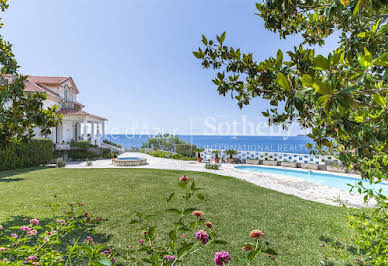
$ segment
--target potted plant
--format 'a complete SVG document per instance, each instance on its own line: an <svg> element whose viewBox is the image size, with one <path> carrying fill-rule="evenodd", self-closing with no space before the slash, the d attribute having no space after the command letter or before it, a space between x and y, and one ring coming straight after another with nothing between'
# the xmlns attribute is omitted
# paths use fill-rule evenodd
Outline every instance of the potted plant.
<svg viewBox="0 0 388 266"><path fill-rule="evenodd" d="M227 160L229 163L233 163L234 161L233 155L237 154L237 152L238 151L234 150L229 149L231 150L226 150L225 153L230 156Z"/></svg>
<svg viewBox="0 0 388 266"><path fill-rule="evenodd" d="M196 149L195 152L197 152L197 160L198 162L202 162L201 153L202 151L203 153L204 149Z"/></svg>
<svg viewBox="0 0 388 266"><path fill-rule="evenodd" d="M220 151L219 150L215 150L211 152L215 154L215 163L219 163L219 155Z"/></svg>

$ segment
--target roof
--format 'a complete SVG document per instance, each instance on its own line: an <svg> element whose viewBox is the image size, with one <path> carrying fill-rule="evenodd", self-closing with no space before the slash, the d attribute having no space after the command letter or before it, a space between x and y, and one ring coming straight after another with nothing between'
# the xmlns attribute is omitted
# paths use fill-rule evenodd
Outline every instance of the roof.
<svg viewBox="0 0 388 266"><path fill-rule="evenodd" d="M83 115L88 116L99 119L103 120L107 120L108 119L92 114L91 114L83 110L65 109L59 111L56 113L66 116L81 116Z"/></svg>
<svg viewBox="0 0 388 266"><path fill-rule="evenodd" d="M79 93L78 89L73 80L72 77L63 77L37 76L28 76L27 79L37 84L57 85L60 85L66 81L70 80L69 81L71 82L74 89L77 93Z"/></svg>
<svg viewBox="0 0 388 266"><path fill-rule="evenodd" d="M24 91L33 92L42 92L42 93L46 92L45 90L33 82L28 80L26 80L25 83L25 87Z"/></svg>

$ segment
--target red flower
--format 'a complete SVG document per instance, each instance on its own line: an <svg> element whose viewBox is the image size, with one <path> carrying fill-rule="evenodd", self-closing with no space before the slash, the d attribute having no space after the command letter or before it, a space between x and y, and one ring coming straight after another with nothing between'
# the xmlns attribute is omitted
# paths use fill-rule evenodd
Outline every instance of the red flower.
<svg viewBox="0 0 388 266"><path fill-rule="evenodd" d="M253 238L262 238L264 237L264 233L263 233L259 230L253 230L252 232L251 230L250 237Z"/></svg>
<svg viewBox="0 0 388 266"><path fill-rule="evenodd" d="M180 179L180 182L185 182L186 184L189 180L189 179L186 175L182 175L184 176L180 177L179 181Z"/></svg>
<svg viewBox="0 0 388 266"><path fill-rule="evenodd" d="M211 228L213 227L212 223L210 222L206 222L205 225L206 227Z"/></svg>
<svg viewBox="0 0 388 266"><path fill-rule="evenodd" d="M196 217L203 218L204 215L203 212L199 211L200 210L196 210L194 211L193 211L192 215Z"/></svg>

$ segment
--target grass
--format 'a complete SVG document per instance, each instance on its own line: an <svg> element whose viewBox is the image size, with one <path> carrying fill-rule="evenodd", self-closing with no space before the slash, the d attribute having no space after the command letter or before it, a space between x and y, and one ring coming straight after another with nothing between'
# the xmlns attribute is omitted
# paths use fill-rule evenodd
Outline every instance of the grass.
<svg viewBox="0 0 388 266"><path fill-rule="evenodd" d="M338 242L350 244L350 235L346 223L345 209L309 201L256 186L234 178L206 173L143 169L31 169L25 170L0 172L0 224L12 218L29 216L43 219L51 217L50 210L45 206L47 202L54 201L68 202L77 201L85 203L87 210L94 215L107 219L97 227L98 233L105 235L108 244L124 250L128 245L136 245L140 235L129 222L134 216L134 211L144 211L160 214L155 221L159 230L167 230L174 214L165 214L164 210L169 207L166 202L167 195L180 189L176 186L177 178L184 173L196 180L197 185L203 188L208 199L205 203L195 202L196 206L205 213L206 217L214 224L222 238L230 242L224 246L213 246L206 252L191 258L186 265L211 265L214 252L227 249L231 254L233 265L239 265L239 259L243 254L241 247L249 238L249 232L253 229L261 229L265 234L267 239L279 254L276 259L279 265L321 265L320 261L335 262L341 265L345 264L340 255L344 253ZM256 265L268 265L271 261L263 254L256 259ZM350 260L356 259L351 255Z"/></svg>

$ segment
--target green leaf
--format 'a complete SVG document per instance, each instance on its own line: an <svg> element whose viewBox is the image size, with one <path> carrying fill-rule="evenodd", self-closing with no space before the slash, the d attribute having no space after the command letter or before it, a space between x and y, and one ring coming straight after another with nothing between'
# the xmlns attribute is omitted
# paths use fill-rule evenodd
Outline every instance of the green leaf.
<svg viewBox="0 0 388 266"><path fill-rule="evenodd" d="M371 33L369 32L361 32L357 34L357 37L362 38L363 38L371 36Z"/></svg>
<svg viewBox="0 0 388 266"><path fill-rule="evenodd" d="M301 79L301 81L304 87L308 87L311 88L314 82L313 78L309 75L308 74L304 74Z"/></svg>
<svg viewBox="0 0 388 266"><path fill-rule="evenodd" d="M226 32L223 32L221 36L220 37L220 38L221 41L219 42L223 43L225 40L226 36Z"/></svg>
<svg viewBox="0 0 388 266"><path fill-rule="evenodd" d="M190 243L186 245L185 245L179 249L177 255L178 253L178 257L180 257L186 252L190 250L194 245L193 241L192 243Z"/></svg>
<svg viewBox="0 0 388 266"><path fill-rule="evenodd" d="M291 87L289 82L285 75L280 72L278 72L277 78L276 80L279 85L284 89L286 90L290 90L290 86Z"/></svg>
<svg viewBox="0 0 388 266"><path fill-rule="evenodd" d="M331 90L330 86L328 84L318 80L317 81L313 83L313 87L315 90L317 92L323 95L325 95L330 94Z"/></svg>
<svg viewBox="0 0 388 266"><path fill-rule="evenodd" d="M265 253L273 255L278 255L278 253L272 248L268 248L264 250Z"/></svg>
<svg viewBox="0 0 388 266"><path fill-rule="evenodd" d="M174 208L171 208L166 210L168 212L170 212L180 214L181 213L178 209Z"/></svg>
<svg viewBox="0 0 388 266"><path fill-rule="evenodd" d="M385 106L386 105L385 100L381 95L377 94L373 94L372 96L373 98L376 102L377 103L382 106Z"/></svg>
<svg viewBox="0 0 388 266"><path fill-rule="evenodd" d="M193 54L196 58L201 59L203 58L202 54L198 53L200 52L195 52L194 50Z"/></svg>
<svg viewBox="0 0 388 266"><path fill-rule="evenodd" d="M170 230L169 237L170 240L175 240L176 238L176 232L177 231L173 230L171 232Z"/></svg>
<svg viewBox="0 0 388 266"><path fill-rule="evenodd" d="M131 224L135 224L140 222L137 220L132 220L128 223Z"/></svg>
<svg viewBox="0 0 388 266"><path fill-rule="evenodd" d="M198 209L194 208L188 208L184 210L184 214L189 214Z"/></svg>
<svg viewBox="0 0 388 266"><path fill-rule="evenodd" d="M167 201L168 202L169 202L175 197L175 193L171 193L168 198Z"/></svg>
<svg viewBox="0 0 388 266"><path fill-rule="evenodd" d="M196 190L196 185L194 180L193 180L190 187L191 190Z"/></svg>
<svg viewBox="0 0 388 266"><path fill-rule="evenodd" d="M178 185L180 187L184 189L188 188L187 187L187 183L183 182L179 182Z"/></svg>
<svg viewBox="0 0 388 266"><path fill-rule="evenodd" d="M202 36L202 41L205 46L206 44L207 46L208 42L205 36L203 34Z"/></svg>
<svg viewBox="0 0 388 266"><path fill-rule="evenodd" d="M372 61L372 56L370 52L364 47L364 54L365 52L364 61L364 67L367 68L369 67Z"/></svg>
<svg viewBox="0 0 388 266"><path fill-rule="evenodd" d="M322 96L317 99L317 103L320 105L324 105L322 106L326 107L330 99L330 95L324 95Z"/></svg>
<svg viewBox="0 0 388 266"><path fill-rule="evenodd" d="M251 251L248 256L248 260L251 261L253 260L260 250L258 249Z"/></svg>
<svg viewBox="0 0 388 266"><path fill-rule="evenodd" d="M359 0L356 5L353 11L353 15L356 16L359 11L360 5L362 1L363 0Z"/></svg>
<svg viewBox="0 0 388 266"><path fill-rule="evenodd" d="M202 201L206 200L205 199L204 195L202 193L198 193L197 196L198 199Z"/></svg>
<svg viewBox="0 0 388 266"><path fill-rule="evenodd" d="M277 52L276 63L278 67L280 67L283 61L283 52L279 49Z"/></svg>
<svg viewBox="0 0 388 266"><path fill-rule="evenodd" d="M217 244L224 245L228 244L228 242L223 240L214 240L214 243Z"/></svg>
<svg viewBox="0 0 388 266"><path fill-rule="evenodd" d="M149 228L148 233L149 236L152 240L154 238L156 230L156 226L153 226Z"/></svg>
<svg viewBox="0 0 388 266"><path fill-rule="evenodd" d="M328 59L321 55L316 56L313 61L314 65L314 68L318 70L328 70L330 67Z"/></svg>
<svg viewBox="0 0 388 266"><path fill-rule="evenodd" d="M388 66L388 52L385 53L379 57L374 61L374 65L379 66Z"/></svg>

